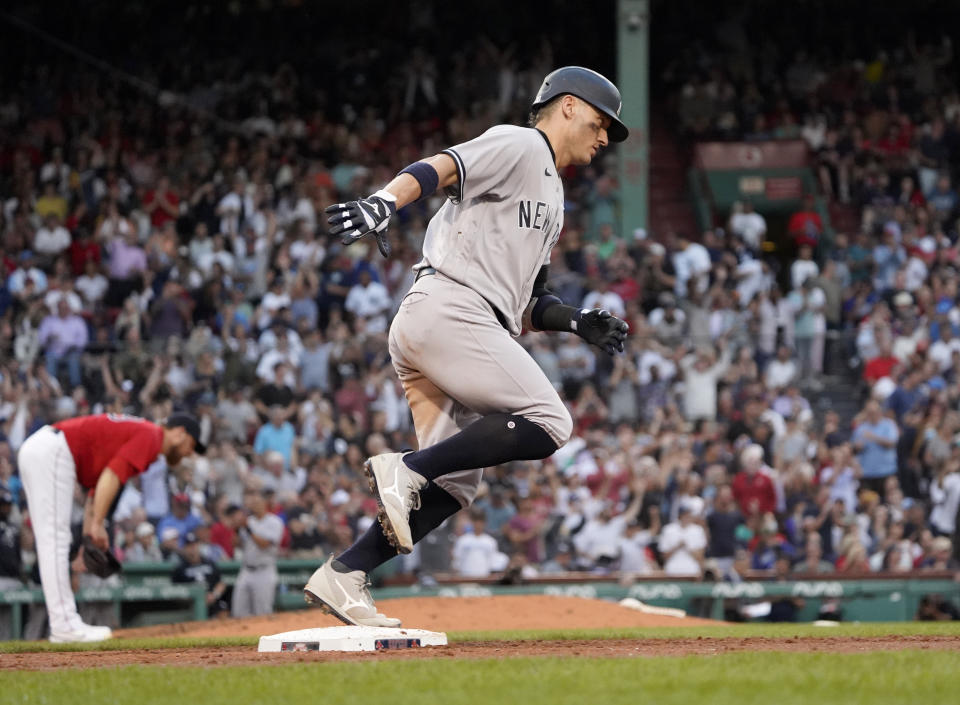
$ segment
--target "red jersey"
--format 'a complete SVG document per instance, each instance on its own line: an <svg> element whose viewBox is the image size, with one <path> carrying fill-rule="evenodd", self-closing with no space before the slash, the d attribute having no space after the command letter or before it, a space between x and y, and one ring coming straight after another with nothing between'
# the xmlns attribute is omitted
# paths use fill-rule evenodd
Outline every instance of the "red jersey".
<svg viewBox="0 0 960 705"><path fill-rule="evenodd" d="M873 383L884 377L890 376L894 368L900 361L892 355L888 357L879 356L868 360L864 368L863 377L869 383Z"/></svg>
<svg viewBox="0 0 960 705"><path fill-rule="evenodd" d="M234 530L229 528L221 522L217 521L211 528L210 541L223 549L228 558L232 559L234 555L234 541L236 534Z"/></svg>
<svg viewBox="0 0 960 705"><path fill-rule="evenodd" d="M175 216L171 215L158 204L151 214L151 222L154 227L161 228L169 221L177 219ZM171 206L175 208L179 206L179 198L173 191L167 190L163 195L164 200ZM157 200L159 195L155 189L147 192L144 200L144 204L150 204Z"/></svg>
<svg viewBox="0 0 960 705"><path fill-rule="evenodd" d="M735 476L732 483L732 491L742 513L746 516L751 516L754 503L758 513L763 514L776 511L776 492L771 479L762 472L755 473L752 477L745 471L740 471Z"/></svg>
<svg viewBox="0 0 960 705"><path fill-rule="evenodd" d="M78 482L87 489L94 488L104 468L110 467L123 484L135 475L142 473L158 457L162 449L163 430L161 426L137 417L111 414L101 414L70 419L56 423L53 427L63 432L75 462Z"/></svg>

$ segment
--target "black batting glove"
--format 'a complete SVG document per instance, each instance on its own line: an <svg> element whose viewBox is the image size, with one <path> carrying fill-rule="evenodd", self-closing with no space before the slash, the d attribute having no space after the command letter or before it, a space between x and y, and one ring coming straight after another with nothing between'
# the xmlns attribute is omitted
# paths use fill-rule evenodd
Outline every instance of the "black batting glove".
<svg viewBox="0 0 960 705"><path fill-rule="evenodd" d="M366 198L333 205L326 208L325 212L329 215L328 222L331 226L330 235L341 236L341 240L344 245L349 245L367 235L372 233L376 239L379 250L384 257L390 257L391 246L387 237L387 229L390 218L396 213L396 197L383 189Z"/></svg>
<svg viewBox="0 0 960 705"><path fill-rule="evenodd" d="M590 310L582 309L570 325L574 332L589 343L596 346L612 356L617 352L623 352L624 344L628 331L627 323L612 315L609 311L601 309L594 309Z"/></svg>

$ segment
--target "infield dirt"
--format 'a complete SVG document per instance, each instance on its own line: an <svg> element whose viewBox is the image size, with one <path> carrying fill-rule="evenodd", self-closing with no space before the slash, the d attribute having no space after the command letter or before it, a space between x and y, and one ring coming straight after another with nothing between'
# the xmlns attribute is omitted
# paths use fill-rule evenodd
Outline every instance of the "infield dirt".
<svg viewBox="0 0 960 705"><path fill-rule="evenodd" d="M68 653L42 652L7 654L0 658L0 670L45 670L146 665L210 667L413 658L452 659L511 658L521 656L571 656L596 658L713 655L746 651L808 652L849 653L911 649L960 651L960 636L899 636L863 637L826 636L809 638L713 637L584 639L502 640L456 642L445 647L362 653L257 653L255 646L203 647L72 652ZM719 624L708 620L650 615L602 601L567 597L519 596L463 598L412 598L380 601L379 608L387 614L401 618L407 627L444 631L494 631L516 629L557 629L701 626ZM195 637L258 636L311 627L339 626L339 622L315 609L244 619L227 619L121 630L115 633L118 640L143 637Z"/></svg>
<svg viewBox="0 0 960 705"><path fill-rule="evenodd" d="M682 618L650 615L605 601L570 597L528 595L512 596L440 598L432 597L383 600L377 603L378 610L389 616L400 618L404 627L441 631L484 631L685 626L703 626L717 624L713 621L688 617ZM115 634L120 638L183 636L209 637L226 636L258 636L314 627L340 626L342 622L315 609L279 613L264 617L215 620L121 630Z"/></svg>

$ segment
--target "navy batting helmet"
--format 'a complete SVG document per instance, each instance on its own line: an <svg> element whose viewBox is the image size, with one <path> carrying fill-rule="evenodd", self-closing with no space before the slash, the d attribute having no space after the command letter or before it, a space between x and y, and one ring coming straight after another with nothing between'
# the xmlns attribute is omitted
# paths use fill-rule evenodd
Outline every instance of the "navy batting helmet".
<svg viewBox="0 0 960 705"><path fill-rule="evenodd" d="M628 138L628 128L618 119L622 103L620 93L616 86L601 74L586 68L575 66L568 66L556 70L547 75L542 84L531 106L535 109L562 95L570 94L582 99L611 118L611 123L607 133L612 142L622 142Z"/></svg>

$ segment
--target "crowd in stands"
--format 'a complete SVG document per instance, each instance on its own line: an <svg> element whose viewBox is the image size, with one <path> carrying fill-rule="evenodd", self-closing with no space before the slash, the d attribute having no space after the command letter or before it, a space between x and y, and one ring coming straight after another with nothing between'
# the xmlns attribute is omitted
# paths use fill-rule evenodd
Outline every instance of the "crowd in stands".
<svg viewBox="0 0 960 705"><path fill-rule="evenodd" d="M919 41L910 61L892 61L880 51L862 64L820 65L811 56L794 55L781 74L752 74L767 48L717 51L707 66L672 65L681 127L695 138L803 137L818 161L825 195L859 204L862 229L803 243L788 272L777 272L759 253L767 224L748 206L718 231L618 233L614 154L566 176L565 228L551 263L551 288L566 301L607 308L631 325L626 353L610 358L572 335L529 333L519 338L569 404L575 437L551 458L488 469L479 499L390 569L426 577L445 572L516 579L573 570L740 580L756 571L786 574L955 571L960 492L960 324L955 169L960 161L960 111L955 84L941 85L955 66L950 46ZM236 531L260 496L284 523L283 556L317 559L345 548L375 519L377 508L362 480L361 464L369 455L417 446L408 409L387 352L385 331L410 283L426 224L441 196L400 212L389 261L366 241L345 249L326 234L323 210L328 204L374 191L403 165L475 135L498 120L518 120L553 58L540 48L521 72L510 54L490 41L458 59L485 67L455 89L461 110L436 109L446 119L410 115L448 99L435 83L440 57L413 51L392 104L330 115L302 98L303 74L289 64L265 72L197 74L182 90L196 106L237 119L226 127L177 102L162 105L93 71L40 66L0 101L0 520L16 536L17 561L0 561L4 575L29 580L35 555L15 454L25 437L45 423L89 413L135 414L159 421L180 408L198 415L208 453L171 469L161 458L124 490L114 513L114 549L123 562L236 559ZM863 410L850 420L818 404L830 360L863 380Z"/></svg>

